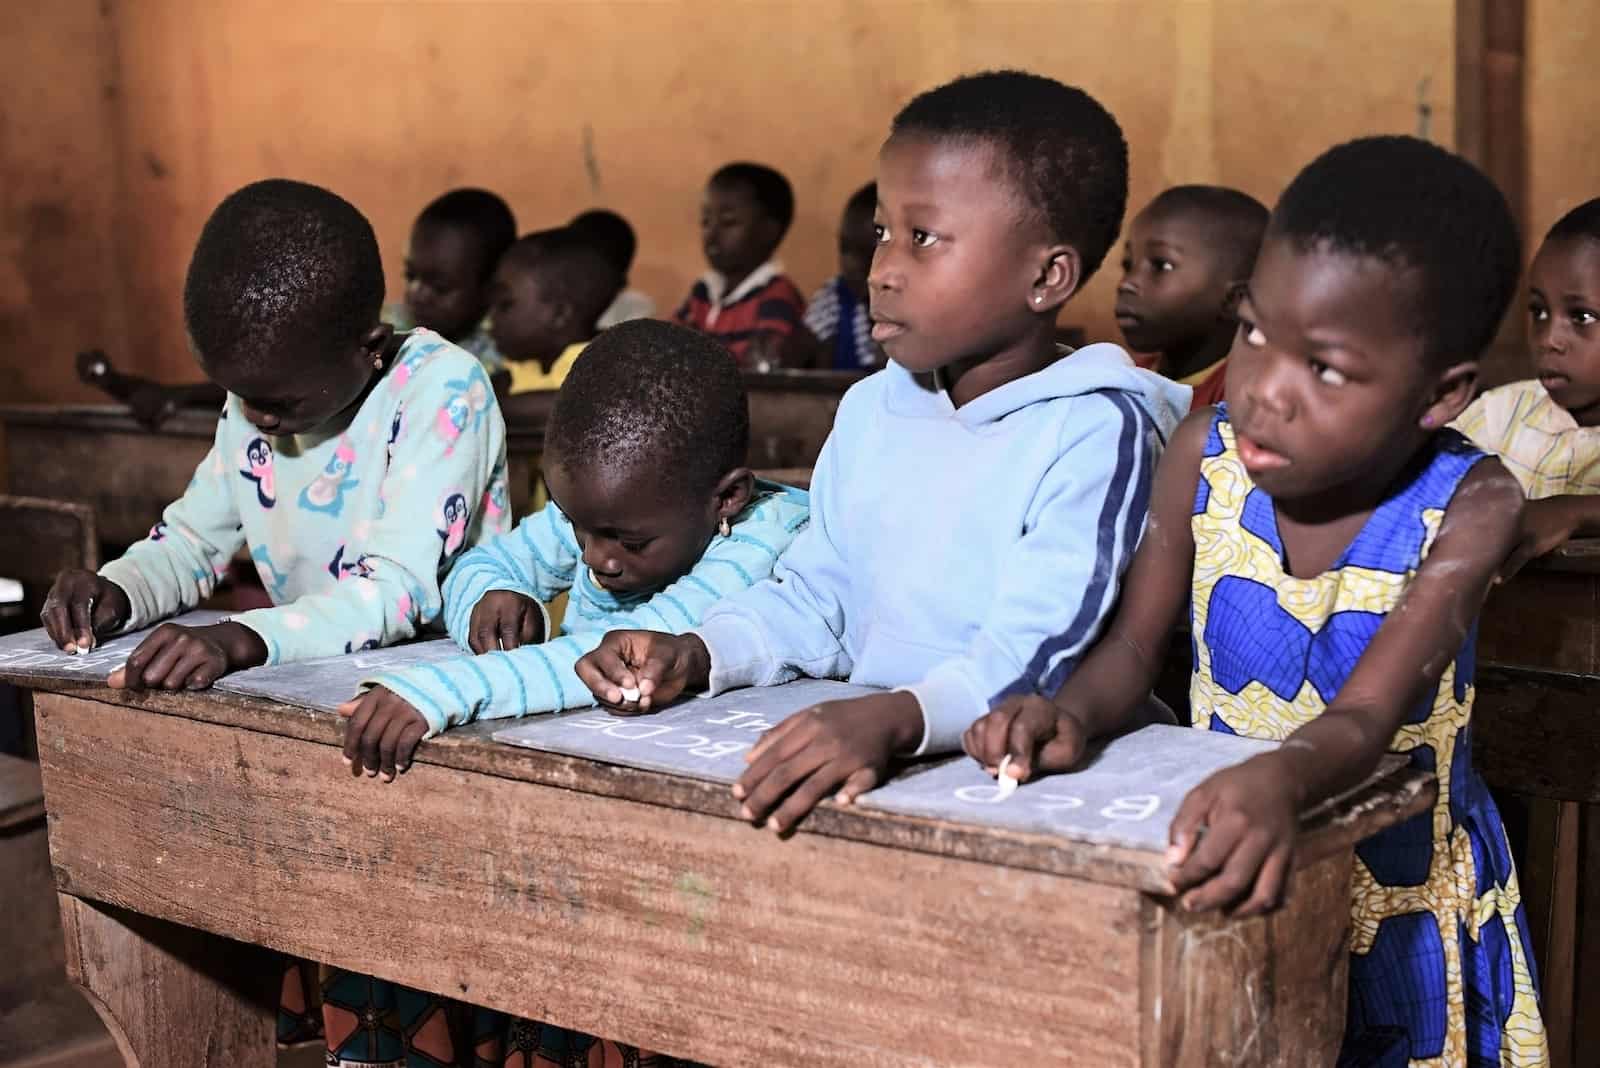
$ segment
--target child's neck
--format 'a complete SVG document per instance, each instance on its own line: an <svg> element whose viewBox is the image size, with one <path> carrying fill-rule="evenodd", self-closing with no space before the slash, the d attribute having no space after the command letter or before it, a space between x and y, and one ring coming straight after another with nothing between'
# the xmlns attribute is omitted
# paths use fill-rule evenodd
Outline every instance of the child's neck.
<svg viewBox="0 0 1600 1068"><path fill-rule="evenodd" d="M739 288L745 281L770 260L770 255L754 266L731 273L721 275L723 282L723 290L721 294L721 299L725 299Z"/></svg>
<svg viewBox="0 0 1600 1068"><path fill-rule="evenodd" d="M1329 570L1351 544L1374 512L1423 461L1428 434L1410 434L1385 454L1399 459L1375 464L1372 469L1343 484L1307 496L1289 499L1273 498L1275 516L1289 574L1302 579L1313 579Z"/></svg>
<svg viewBox="0 0 1600 1068"><path fill-rule="evenodd" d="M573 331L558 337L549 351L534 356L521 362L538 362L544 373L549 374L560 359L573 344L585 343L593 338L598 331L592 328L586 332Z"/></svg>
<svg viewBox="0 0 1600 1068"><path fill-rule="evenodd" d="M935 373L935 379L949 394L952 404L958 408L1006 384L1044 369L1058 360L1061 356L1055 340L1054 322L1041 319L1041 325L1015 344L997 352L962 358L940 367Z"/></svg>
<svg viewBox="0 0 1600 1068"><path fill-rule="evenodd" d="M1221 324L1208 334L1173 347L1163 352L1161 370L1166 377L1176 380L1187 378L1214 365L1226 357L1231 349L1235 328L1232 324Z"/></svg>

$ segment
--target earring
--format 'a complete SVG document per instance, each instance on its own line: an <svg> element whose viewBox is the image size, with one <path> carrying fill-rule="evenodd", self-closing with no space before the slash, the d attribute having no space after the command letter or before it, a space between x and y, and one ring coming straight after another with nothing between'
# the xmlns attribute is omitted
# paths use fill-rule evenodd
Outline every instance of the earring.
<svg viewBox="0 0 1600 1068"><path fill-rule="evenodd" d="M731 526L727 517L722 517L719 523L718 531L721 536L726 538L731 536Z"/></svg>
<svg viewBox="0 0 1600 1068"><path fill-rule="evenodd" d="M1035 304L1041 304L1043 299L1042 295L1036 294L1033 299Z"/></svg>
<svg viewBox="0 0 1600 1068"><path fill-rule="evenodd" d="M1424 415L1421 420L1422 424L1425 429L1433 429L1435 421L1434 416L1430 413Z"/></svg>

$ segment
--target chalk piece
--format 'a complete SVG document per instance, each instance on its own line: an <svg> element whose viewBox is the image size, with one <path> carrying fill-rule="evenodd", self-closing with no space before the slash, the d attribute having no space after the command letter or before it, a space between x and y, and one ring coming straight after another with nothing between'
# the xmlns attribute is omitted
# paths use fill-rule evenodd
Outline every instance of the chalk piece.
<svg viewBox="0 0 1600 1068"><path fill-rule="evenodd" d="M639 690L635 688L622 687L621 691L623 702L636 703L640 700L641 695Z"/></svg>
<svg viewBox="0 0 1600 1068"><path fill-rule="evenodd" d="M1020 785L1020 781L1009 773L1011 764L1011 757L1008 753L1003 759L999 767L997 776L998 796L1000 800L1005 800L1014 795Z"/></svg>

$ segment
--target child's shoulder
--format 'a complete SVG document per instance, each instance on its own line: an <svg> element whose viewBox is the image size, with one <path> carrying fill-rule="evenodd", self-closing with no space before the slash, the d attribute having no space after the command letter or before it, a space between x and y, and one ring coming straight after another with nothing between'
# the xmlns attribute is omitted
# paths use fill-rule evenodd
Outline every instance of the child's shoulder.
<svg viewBox="0 0 1600 1068"><path fill-rule="evenodd" d="M489 388L488 377L480 360L468 351L428 329L412 330L400 347L389 373L389 386L400 396L429 392L465 391L474 387Z"/></svg>

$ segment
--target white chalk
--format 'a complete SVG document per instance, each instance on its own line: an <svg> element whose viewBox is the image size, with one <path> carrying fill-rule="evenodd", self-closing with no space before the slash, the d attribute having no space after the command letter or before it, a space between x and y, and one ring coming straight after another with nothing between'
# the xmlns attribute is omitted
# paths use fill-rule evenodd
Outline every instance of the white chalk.
<svg viewBox="0 0 1600 1068"><path fill-rule="evenodd" d="M622 687L621 691L623 702L636 703L640 700L641 695L639 690L635 688L630 688Z"/></svg>
<svg viewBox="0 0 1600 1068"><path fill-rule="evenodd" d="M1000 800L1005 800L1015 793L1020 784L1019 780L1008 773L1010 768L1011 756L1008 754L1003 758L998 770L997 777L998 796Z"/></svg>

